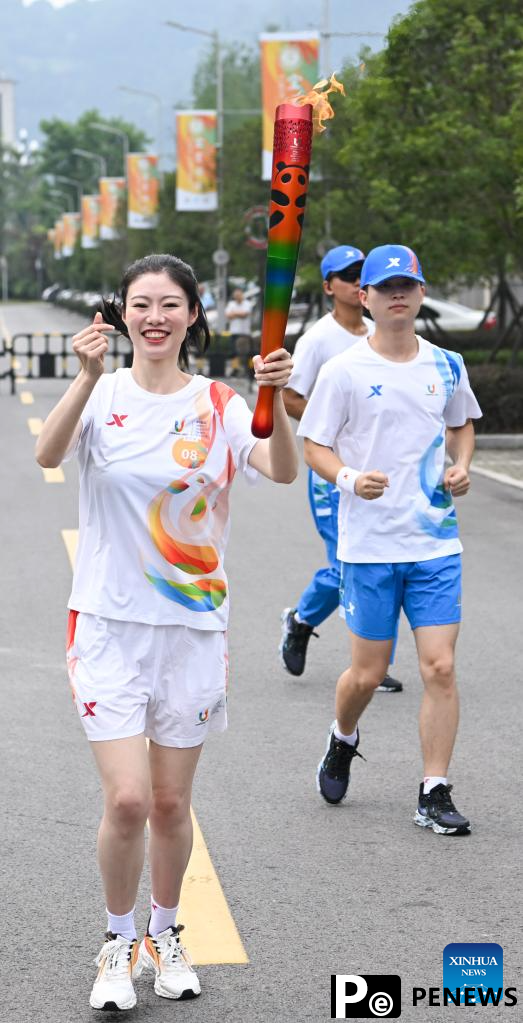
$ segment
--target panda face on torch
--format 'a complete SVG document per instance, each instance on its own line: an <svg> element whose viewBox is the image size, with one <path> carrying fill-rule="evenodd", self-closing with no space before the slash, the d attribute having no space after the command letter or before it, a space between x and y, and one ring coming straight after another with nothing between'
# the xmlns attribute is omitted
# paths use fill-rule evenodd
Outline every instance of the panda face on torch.
<svg viewBox="0 0 523 1023"><path fill-rule="evenodd" d="M269 230L271 237L276 240L280 238L285 241L299 240L303 223L304 209L306 203L309 167L279 161L276 165L278 171L273 180L273 187L271 191L271 202L269 222Z"/></svg>

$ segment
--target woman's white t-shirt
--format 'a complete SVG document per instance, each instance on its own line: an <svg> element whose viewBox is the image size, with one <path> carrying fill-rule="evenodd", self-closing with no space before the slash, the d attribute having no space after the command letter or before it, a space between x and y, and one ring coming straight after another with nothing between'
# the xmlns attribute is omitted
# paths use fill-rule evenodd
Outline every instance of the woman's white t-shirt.
<svg viewBox="0 0 523 1023"><path fill-rule="evenodd" d="M114 619L162 625L177 624L205 630L226 630L228 615L228 583L222 562L229 532L229 491L237 469L253 481L258 474L248 464L248 457L256 441L251 432L252 414L243 398L226 385L195 374L187 385L173 394L154 394L137 385L130 369L120 369L100 377L82 414L82 430L77 449L80 474L79 543L69 608Z"/></svg>
<svg viewBox="0 0 523 1023"><path fill-rule="evenodd" d="M481 418L481 410L471 389L462 355L442 349L418 336L419 351L415 358L407 362L395 362L380 356L364 338L343 354L332 359L323 367L299 425L298 434L334 450L344 464L362 472L377 470L389 476L389 486L378 500L368 501L344 490L340 491L338 559L351 563L417 562L462 552L452 495L442 487L445 457L445 428L463 426L469 418Z"/></svg>

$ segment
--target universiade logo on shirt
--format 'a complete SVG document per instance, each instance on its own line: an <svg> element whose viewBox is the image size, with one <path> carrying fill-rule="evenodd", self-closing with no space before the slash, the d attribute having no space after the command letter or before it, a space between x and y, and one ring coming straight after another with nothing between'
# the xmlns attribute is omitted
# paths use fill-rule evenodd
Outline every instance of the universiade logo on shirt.
<svg viewBox="0 0 523 1023"><path fill-rule="evenodd" d="M459 1005L475 1005L498 1004L503 997L503 949L498 943L451 943L446 946L443 953L443 987L449 989L454 993L460 992Z"/></svg>

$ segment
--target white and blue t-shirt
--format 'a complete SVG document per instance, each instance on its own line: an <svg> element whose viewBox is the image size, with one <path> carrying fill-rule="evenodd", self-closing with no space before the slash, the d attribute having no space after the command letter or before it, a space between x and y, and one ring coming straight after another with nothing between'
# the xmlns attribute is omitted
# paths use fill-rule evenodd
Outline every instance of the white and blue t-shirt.
<svg viewBox="0 0 523 1023"><path fill-rule="evenodd" d="M375 352L365 337L346 352L330 360L321 370L299 426L298 433L320 445L332 448L344 464L364 472L378 469L389 477L389 486L378 500L368 501L344 491L340 494L338 558L344 562L358 563L415 562L462 552L455 510L450 492L443 489L446 427L461 427L470 418L480 418L482 413L471 389L462 356L438 347L418 336L419 351L415 358L407 362L392 362Z"/></svg>
<svg viewBox="0 0 523 1023"><path fill-rule="evenodd" d="M338 323L331 312L322 317L299 338L293 353L293 370L289 379L287 386L306 398L310 396L316 382L320 370L327 361L336 356L343 353L362 339L362 335L355 335ZM374 332L375 326L372 320L362 319L370 335Z"/></svg>

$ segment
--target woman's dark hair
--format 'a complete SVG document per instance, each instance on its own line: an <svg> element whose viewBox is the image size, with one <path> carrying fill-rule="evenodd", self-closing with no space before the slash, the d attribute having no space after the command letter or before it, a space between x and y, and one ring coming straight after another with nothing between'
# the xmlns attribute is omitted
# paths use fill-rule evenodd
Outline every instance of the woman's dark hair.
<svg viewBox="0 0 523 1023"><path fill-rule="evenodd" d="M180 350L179 365L184 369L188 368L189 349L193 348L197 353L202 354L208 349L210 342L210 333L205 313L200 298L197 280L190 265L170 254L151 254L133 262L124 273L121 285L119 298L115 296L112 300L102 298L99 308L105 322L113 325L122 335L129 337L123 314L130 285L141 276L148 273L167 273L172 281L180 286L186 294L190 310L198 309L197 319L189 328Z"/></svg>

